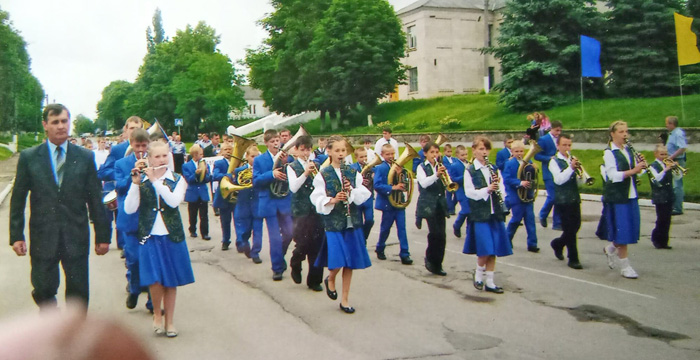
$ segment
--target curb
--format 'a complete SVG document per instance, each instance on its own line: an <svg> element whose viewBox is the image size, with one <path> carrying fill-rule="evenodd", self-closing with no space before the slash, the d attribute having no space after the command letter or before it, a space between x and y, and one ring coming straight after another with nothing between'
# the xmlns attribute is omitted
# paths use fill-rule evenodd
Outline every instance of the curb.
<svg viewBox="0 0 700 360"><path fill-rule="evenodd" d="M0 204L1 206L7 196L11 191L13 187L15 180L14 176L12 180L9 184L8 184L2 192L0 192Z"/></svg>
<svg viewBox="0 0 700 360"><path fill-rule="evenodd" d="M594 194L580 194L581 200L585 201L596 202L602 202L602 195ZM695 203L683 202L683 210L700 210L700 204ZM639 199L638 202L639 206L648 207L654 207L650 199ZM546 196L546 190L539 190L538 196Z"/></svg>

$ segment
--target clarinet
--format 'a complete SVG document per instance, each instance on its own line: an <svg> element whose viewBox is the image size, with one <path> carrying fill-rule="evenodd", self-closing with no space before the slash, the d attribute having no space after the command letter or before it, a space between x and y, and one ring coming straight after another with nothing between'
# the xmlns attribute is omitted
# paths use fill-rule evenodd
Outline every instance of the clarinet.
<svg viewBox="0 0 700 360"><path fill-rule="evenodd" d="M350 203L349 200L346 200L343 203L346 208L346 218L347 222L346 227L348 229L353 228L352 216L350 207ZM344 169L345 171L345 166L341 165L340 169L341 173L341 186L346 193L348 198L349 199L351 189L349 190L345 189L345 182L347 179L345 176Z"/></svg>
<svg viewBox="0 0 700 360"><path fill-rule="evenodd" d="M489 170L491 177L491 182L497 184L497 189L491 195L495 196L500 206L501 210L505 209L505 205L498 188L499 184L499 177L497 172L493 170L493 166L489 161L488 156L485 156L484 159Z"/></svg>
<svg viewBox="0 0 700 360"><path fill-rule="evenodd" d="M646 162L642 155L636 151L629 140L630 139L625 139L625 143L629 148L633 154L634 157L636 162L638 163L642 162ZM649 170L647 169L646 173L648 176L651 185L658 185L655 183L657 183L655 179ZM636 181L634 182L638 185L639 185L641 181L638 177L635 177Z"/></svg>

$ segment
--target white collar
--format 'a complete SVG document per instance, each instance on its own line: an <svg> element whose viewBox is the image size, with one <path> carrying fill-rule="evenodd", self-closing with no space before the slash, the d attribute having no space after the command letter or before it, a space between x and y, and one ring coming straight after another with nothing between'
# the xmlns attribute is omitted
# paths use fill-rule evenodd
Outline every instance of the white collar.
<svg viewBox="0 0 700 360"><path fill-rule="evenodd" d="M475 158L473 164L475 168L475 170L480 170L482 168L487 166L483 164L479 161L479 160Z"/></svg>
<svg viewBox="0 0 700 360"><path fill-rule="evenodd" d="M625 148L626 146L627 145L623 145L623 148L619 148L614 142L610 142L610 146L611 150L621 150Z"/></svg>
<svg viewBox="0 0 700 360"><path fill-rule="evenodd" d="M557 151L557 158L564 160L568 162L569 160L569 158L563 155L562 155L560 151Z"/></svg>

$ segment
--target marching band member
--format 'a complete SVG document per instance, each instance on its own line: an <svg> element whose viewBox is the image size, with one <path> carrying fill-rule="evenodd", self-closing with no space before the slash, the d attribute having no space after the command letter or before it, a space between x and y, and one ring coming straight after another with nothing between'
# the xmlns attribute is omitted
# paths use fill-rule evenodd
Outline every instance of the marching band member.
<svg viewBox="0 0 700 360"><path fill-rule="evenodd" d="M374 152L380 157L383 150L383 146L387 144L391 145L394 149L394 153L397 154L399 153L399 149L398 142L392 138L392 129L388 127L384 127L382 131L382 138L377 140L374 147Z"/></svg>
<svg viewBox="0 0 700 360"><path fill-rule="evenodd" d="M504 173L506 164L512 157L512 144L515 138L510 134L505 134L503 144L504 144L504 148L498 151L496 157L496 165L498 169Z"/></svg>
<svg viewBox="0 0 700 360"><path fill-rule="evenodd" d="M219 211L222 233L222 245L221 249L224 251L228 250L231 242L231 224L234 216L235 204L228 201L222 197L220 188L217 187L217 189L214 195L213 207ZM217 160L214 164L212 178L213 181L220 182L228 173L229 165L232 153L232 145L227 142L221 143L220 154L224 159ZM239 253L243 253L245 249L237 248Z"/></svg>
<svg viewBox="0 0 700 360"><path fill-rule="evenodd" d="M550 159L556 155L557 149L557 139L562 130L562 123L559 121L553 121L551 130L548 134L541 137L537 140L539 147L543 150L535 155L535 160L541 161L542 177L546 188L547 196L544 204L539 212L540 223L542 227L547 227L547 219L554 206L552 229L561 231L561 224L558 210L554 207L555 188L551 173L549 170L549 165Z"/></svg>
<svg viewBox="0 0 700 360"><path fill-rule="evenodd" d="M263 263L259 256L262 246L262 232L263 218L257 218L258 194L253 187L238 191L234 214L234 222L236 234L236 245L237 249L243 249L243 253L248 257L256 264ZM231 182L238 185L238 178L240 173L245 170L252 169L256 157L260 155L260 152L255 143L246 150L246 156L247 163L236 169ZM249 240L252 234L253 239L252 244L252 249Z"/></svg>
<svg viewBox="0 0 700 360"><path fill-rule="evenodd" d="M264 140L268 150L256 158L253 168L253 187L258 193L257 217L264 219L267 224L268 233L270 244L270 256L272 264L273 280L278 281L282 280L283 272L288 268L284 256L292 239L293 229L291 214L291 196L277 197L271 191L270 186L275 180L282 181L287 181L287 176L281 168L274 169L273 158L280 150L280 138L276 130L271 129L264 132Z"/></svg>
<svg viewBox="0 0 700 360"><path fill-rule="evenodd" d="M459 238L461 237L461 229L467 219L469 212L469 202L464 191L464 173L467 166L469 165L468 160L468 150L462 145L458 145L455 150L455 154L457 159L448 170L449 173L452 180L458 184L459 186L456 192L456 198L460 205L460 210L453 225L453 231L455 236ZM466 226L469 230L469 225Z"/></svg>
<svg viewBox="0 0 700 360"><path fill-rule="evenodd" d="M375 205L375 209L382 211L382 217L380 227L380 233L375 252L379 260L386 260L385 249L385 244L390 232L392 226L395 222L400 246L400 256L402 264L407 265L411 265L413 261L410 256L408 242L406 232L406 226L405 209L401 208L395 208L390 202L388 197L393 190L405 191L404 184L390 185L388 180L388 176L391 166L399 166L394 164L394 158L395 150L393 146L388 143L382 146L381 155L385 161L375 167L374 186L377 196Z"/></svg>
<svg viewBox="0 0 700 360"><path fill-rule="evenodd" d="M431 136L424 134L419 137L420 150L419 148L418 153L419 156L412 160L412 168L413 174L416 174L417 168L421 164L425 161L425 156L423 148L427 143L431 141ZM417 214L415 220L415 225L418 229L422 229L422 219ZM397 152L398 155L398 149Z"/></svg>
<svg viewBox="0 0 700 360"><path fill-rule="evenodd" d="M208 166L204 166L200 169L199 162L204 161L202 148L198 145L193 145L190 149L190 154L192 159L183 165L183 176L188 184L185 199L188 203L189 225L189 232L191 237L197 237L197 216L199 216L200 224L200 230L203 240L210 240L208 218L208 202L210 199L207 185L211 180L211 174L209 173ZM202 181L199 179L203 171L205 174Z"/></svg>
<svg viewBox="0 0 700 360"><path fill-rule="evenodd" d="M126 307L132 309L136 307L139 295L144 290L140 281L139 258L138 220L139 216L138 212L126 213L125 201L132 181L132 171L146 167L148 162L145 156L150 141L148 132L140 128L136 128L131 131L129 143L133 151L130 155L114 162L116 190L118 197L118 203L117 230L122 233L124 241L124 254L127 271L126 275L129 294L126 301ZM152 311L150 297L145 306Z"/></svg>
<svg viewBox="0 0 700 360"><path fill-rule="evenodd" d="M184 198L187 185L181 177L167 168L169 148L166 143L152 142L149 148L149 167L143 169L144 177L139 170L132 172L131 181L125 201L125 213L130 214L138 214L139 273L142 284L149 287L155 309L153 319L153 330L158 335L164 334L168 337L175 337L179 334L174 325L174 315L177 287L193 283L194 278L179 209L179 205ZM165 314L164 322L161 311L164 307Z"/></svg>
<svg viewBox="0 0 700 360"><path fill-rule="evenodd" d="M575 173L582 170L582 166L578 159L569 156L572 145L572 137L567 134L561 134L558 138L558 152L555 158L549 164L549 169L552 175L555 186L555 205L559 210L562 223L562 233L560 237L553 240L550 244L556 257L560 260L564 260L563 252L563 248L566 247L569 267L575 269L582 269L579 259L577 247L577 232L579 231L581 223L581 210L580 206L581 200L579 192L579 183L583 180Z"/></svg>
<svg viewBox="0 0 700 360"><path fill-rule="evenodd" d="M444 144L444 155L442 159L443 164L448 171L457 160L453 155L453 150L451 144ZM456 192L450 192L446 190L445 193L447 205L448 213L450 215L455 215L456 211L455 210L457 201L456 196Z"/></svg>
<svg viewBox="0 0 700 360"><path fill-rule="evenodd" d="M364 243L361 216L357 206L362 204L372 195L362 184L363 178L358 172L342 164L347 152L344 139L331 137L328 143L328 149L331 160L331 166L324 167L314 178L313 183L314 189L311 195L311 201L315 206L317 212L323 216L326 238L325 245L316 261L316 266L327 266L331 274L324 280L327 294L332 300L337 300L336 277L342 267L342 293L340 308L343 312L350 314L354 313L355 309L349 305L348 300L353 269L362 269L372 266Z"/></svg>
<svg viewBox="0 0 700 360"><path fill-rule="evenodd" d="M323 267L316 267L315 262L324 240L324 229L321 216L316 211L310 197L314 189L313 182L313 174L318 171L316 164L308 159L312 148L312 140L310 136L303 136L298 138L295 144L297 159L287 167L287 176L289 184L289 188L292 193L292 203L291 208L294 227L293 238L296 244L290 260L291 276L295 283L300 284L302 280L301 270L303 262L308 259L309 269L306 281L308 288L315 291L322 291L321 282L323 278Z"/></svg>
<svg viewBox="0 0 700 360"><path fill-rule="evenodd" d="M440 177L444 175L447 170L444 165L438 164L437 159L440 155L439 146L433 142L429 142L422 148L426 160L422 164L418 166L416 176L420 189L420 193L417 204L416 211L416 217L426 218L429 230L427 237L428 244L426 249L425 264L426 269L435 275L445 276L446 272L443 269L442 264L444 257L446 239L445 230L446 222L445 218L448 217L447 204L444 195L446 191L446 187L442 182Z"/></svg>
<svg viewBox="0 0 700 360"><path fill-rule="evenodd" d="M656 224L651 234L651 241L656 249L671 249L672 247L668 245L672 213L674 202L674 192L673 183L677 178L682 177L682 172L672 172L672 167L664 163L664 159L668 158L669 156L666 146L658 144L655 149L654 153L656 160L650 164L649 169L657 182L651 186L652 194L652 202L654 203L657 217Z"/></svg>
<svg viewBox="0 0 700 360"><path fill-rule="evenodd" d="M310 155L309 159L311 160L315 160L319 158L321 155L326 156L326 149L327 139L324 137L319 137L318 141L317 139L318 146Z"/></svg>
<svg viewBox="0 0 700 360"><path fill-rule="evenodd" d="M503 179L495 165L488 163L486 159L491 148L491 144L487 137L478 136L474 139L472 147L474 159L474 163L466 168L464 175L465 195L469 198L470 214L473 229L466 238L463 252L467 254L476 254L478 258L473 283L476 289L499 294L504 292L502 288L495 285L494 276L496 257L508 256L512 254L512 247L508 238L504 222L505 210L502 201L506 195L503 183Z"/></svg>
<svg viewBox="0 0 700 360"><path fill-rule="evenodd" d="M512 158L505 163L503 172L506 194L506 205L512 210L512 216L507 227L507 231L511 244L515 234L522 221L524 222L527 234L527 251L536 253L539 252L534 213L534 202L523 202L518 193L518 187L530 188L532 184L528 181L522 180L518 178L518 169L523 161L524 149L524 145L522 141L518 140L516 141L511 141L510 150L512 153Z"/></svg>
<svg viewBox="0 0 700 360"><path fill-rule="evenodd" d="M614 121L610 127L611 144L604 152L605 169L608 180L604 186L604 196L607 208L608 241L611 243L603 249L608 259L608 265L611 269L619 265L624 278L635 279L639 276L631 266L628 257L628 244L637 244L640 233L640 216L636 180L638 174L642 173L647 166L646 162L635 159L634 152L626 143L628 136L627 124L623 121Z"/></svg>
<svg viewBox="0 0 700 360"><path fill-rule="evenodd" d="M363 142L364 146L365 151L366 150L367 154L367 158L366 163L373 163L378 155L373 151L372 146L371 140L369 138L365 138Z"/></svg>
<svg viewBox="0 0 700 360"><path fill-rule="evenodd" d="M363 217L363 232L365 241L365 245L374 224L374 204L373 181L374 169L371 169L366 177L363 176L363 184L370 192L370 198L358 207ZM358 147L355 151L357 162L351 165L351 167L361 173L364 166L365 166L369 163L368 156L370 153L374 154L374 152L370 149ZM365 144L367 144L366 140Z"/></svg>

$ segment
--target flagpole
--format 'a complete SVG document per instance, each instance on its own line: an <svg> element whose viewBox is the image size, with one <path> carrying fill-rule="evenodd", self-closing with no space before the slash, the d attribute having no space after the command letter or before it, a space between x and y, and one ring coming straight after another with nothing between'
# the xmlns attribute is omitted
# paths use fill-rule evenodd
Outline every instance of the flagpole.
<svg viewBox="0 0 700 360"><path fill-rule="evenodd" d="M685 121L685 117L684 98L682 86L682 77L681 68L680 64L678 65L679 81L680 95L681 99L682 115L682 121Z"/></svg>
<svg viewBox="0 0 700 360"><path fill-rule="evenodd" d="M580 86L581 110L581 124L585 124L584 119L584 115L583 90L583 77L580 77Z"/></svg>

